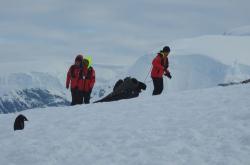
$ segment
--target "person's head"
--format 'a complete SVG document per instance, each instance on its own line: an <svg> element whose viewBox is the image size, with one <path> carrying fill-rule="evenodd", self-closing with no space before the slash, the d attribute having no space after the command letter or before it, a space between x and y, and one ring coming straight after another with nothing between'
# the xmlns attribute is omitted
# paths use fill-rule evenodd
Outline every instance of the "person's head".
<svg viewBox="0 0 250 165"><path fill-rule="evenodd" d="M88 68L91 67L92 63L92 57L90 56L84 56L84 60L87 60L84 62L86 67ZM83 63L83 65L84 65L84 64Z"/></svg>
<svg viewBox="0 0 250 165"><path fill-rule="evenodd" d="M75 65L80 66L83 60L83 56L79 54L79 55L76 56L75 61Z"/></svg>
<svg viewBox="0 0 250 165"><path fill-rule="evenodd" d="M85 58L84 58L82 62L83 62L83 66L88 68L89 66L89 60Z"/></svg>
<svg viewBox="0 0 250 165"><path fill-rule="evenodd" d="M162 50L161 52L162 52L164 56L168 56L170 52L170 47L169 46L165 46Z"/></svg>

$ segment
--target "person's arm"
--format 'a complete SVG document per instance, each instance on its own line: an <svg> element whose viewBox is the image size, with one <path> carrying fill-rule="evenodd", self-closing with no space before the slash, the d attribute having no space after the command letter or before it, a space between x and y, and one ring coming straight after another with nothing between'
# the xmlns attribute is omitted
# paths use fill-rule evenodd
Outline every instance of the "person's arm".
<svg viewBox="0 0 250 165"><path fill-rule="evenodd" d="M169 64L168 57L166 57L164 65L164 73L165 71L164 75L168 77L170 80L172 77L170 71L168 70Z"/></svg>
<svg viewBox="0 0 250 165"><path fill-rule="evenodd" d="M164 75L168 77L170 80L172 78L171 74L168 69L165 69L165 71Z"/></svg>
<svg viewBox="0 0 250 165"><path fill-rule="evenodd" d="M71 76L71 71L72 67L71 66L67 73L66 84L66 88L68 89L70 84Z"/></svg>
<svg viewBox="0 0 250 165"><path fill-rule="evenodd" d="M92 91L93 86L94 88L95 80L95 71L92 67L92 71L90 81L90 87Z"/></svg>

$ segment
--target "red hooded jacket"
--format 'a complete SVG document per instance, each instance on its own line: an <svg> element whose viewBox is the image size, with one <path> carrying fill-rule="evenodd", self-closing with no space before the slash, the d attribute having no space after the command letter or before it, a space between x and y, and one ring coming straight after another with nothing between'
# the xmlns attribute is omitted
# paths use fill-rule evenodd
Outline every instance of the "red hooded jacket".
<svg viewBox="0 0 250 165"><path fill-rule="evenodd" d="M94 71L93 67L89 67L89 68L84 67L80 73L79 81L78 82L78 86L80 91L89 92L91 91L94 86L95 82L95 69Z"/></svg>
<svg viewBox="0 0 250 165"><path fill-rule="evenodd" d="M169 64L168 59L168 57L165 57L165 59L161 53L158 53L157 55L152 62L153 67L152 68L151 73L151 77L154 78L163 78L161 77L165 74L163 73L169 73L168 68Z"/></svg>
<svg viewBox="0 0 250 165"><path fill-rule="evenodd" d="M73 65L72 65L68 71L67 76L66 82L66 86L68 89L70 84L70 88L73 89L78 88L78 82L80 73L80 69L81 70L79 66Z"/></svg>

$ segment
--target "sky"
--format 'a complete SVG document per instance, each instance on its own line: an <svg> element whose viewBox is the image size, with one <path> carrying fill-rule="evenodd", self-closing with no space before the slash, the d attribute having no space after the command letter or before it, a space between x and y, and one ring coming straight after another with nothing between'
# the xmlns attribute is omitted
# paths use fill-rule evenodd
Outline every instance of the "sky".
<svg viewBox="0 0 250 165"><path fill-rule="evenodd" d="M102 0L35 0L0 0L0 54L1 62L16 61L25 61L48 60L66 59L71 60L79 53L86 55L91 55L95 63L120 64L131 63L141 56L151 52L156 49L162 47L172 41L178 39L210 34L222 34L226 31L234 28L249 25L250 5L249 0L186 0Z"/></svg>

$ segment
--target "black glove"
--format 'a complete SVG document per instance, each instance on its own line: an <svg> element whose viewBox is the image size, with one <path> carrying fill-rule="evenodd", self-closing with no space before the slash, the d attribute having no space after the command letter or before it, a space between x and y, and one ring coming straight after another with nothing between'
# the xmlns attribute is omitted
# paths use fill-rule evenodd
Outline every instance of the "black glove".
<svg viewBox="0 0 250 165"><path fill-rule="evenodd" d="M169 75L167 76L170 80L172 77L170 73L169 72Z"/></svg>
<svg viewBox="0 0 250 165"><path fill-rule="evenodd" d="M168 77L170 80L172 77L169 71L165 71L165 74L164 75Z"/></svg>

